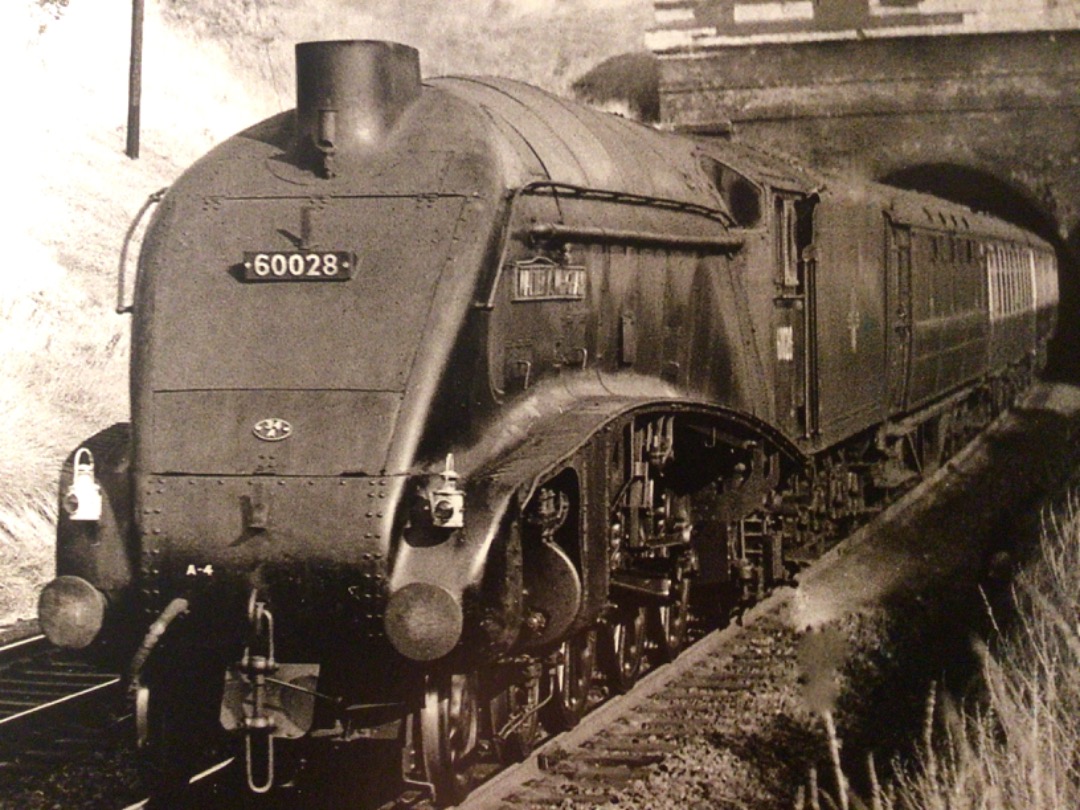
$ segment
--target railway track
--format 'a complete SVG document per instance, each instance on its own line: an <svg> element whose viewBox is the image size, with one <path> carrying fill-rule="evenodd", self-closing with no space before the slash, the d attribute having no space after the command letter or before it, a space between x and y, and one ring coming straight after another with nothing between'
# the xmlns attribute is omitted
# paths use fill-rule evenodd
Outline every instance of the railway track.
<svg viewBox="0 0 1080 810"><path fill-rule="evenodd" d="M56 649L42 635L33 635L0 645L0 766L25 768L60 761L74 756L78 749L91 748L99 741L102 725L118 722L116 707L121 688L119 676L80 660L75 653Z"/></svg>
<svg viewBox="0 0 1080 810"><path fill-rule="evenodd" d="M771 704L774 713L780 705L775 673L795 664L797 636L780 616L777 601L755 610L745 626L734 626L706 637L688 651L685 658L646 677L631 694L608 702L588 717L579 727L544 746L532 761L500 775L475 791L460 807L474 809L500 807L527 810L602 806L626 795L632 796L637 782L651 769L660 766L699 738L738 735L743 719ZM729 777L725 774L717 774L718 781Z"/></svg>

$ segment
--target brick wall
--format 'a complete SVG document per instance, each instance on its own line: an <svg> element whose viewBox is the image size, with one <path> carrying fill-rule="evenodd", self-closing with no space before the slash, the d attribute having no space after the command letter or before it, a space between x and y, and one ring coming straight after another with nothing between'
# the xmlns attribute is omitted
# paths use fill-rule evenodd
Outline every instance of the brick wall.
<svg viewBox="0 0 1080 810"><path fill-rule="evenodd" d="M1066 30L1080 29L1080 0L654 0L656 28L647 35L647 47L660 54L675 54L730 46L921 35Z"/></svg>

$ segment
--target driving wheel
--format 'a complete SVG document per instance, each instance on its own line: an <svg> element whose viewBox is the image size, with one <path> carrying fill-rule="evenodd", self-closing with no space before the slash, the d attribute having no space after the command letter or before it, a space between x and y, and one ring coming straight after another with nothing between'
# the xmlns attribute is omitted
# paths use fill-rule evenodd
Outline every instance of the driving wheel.
<svg viewBox="0 0 1080 810"><path fill-rule="evenodd" d="M577 633L563 641L557 655L556 662L550 671L551 698L546 707L545 723L555 732L568 730L577 725L587 710L590 690L595 670L597 635L595 630L591 629Z"/></svg>
<svg viewBox="0 0 1080 810"><path fill-rule="evenodd" d="M603 624L601 634L601 662L605 676L614 692L624 693L630 690L639 676L645 652L647 617L647 608L643 607L622 608Z"/></svg>
<svg viewBox="0 0 1080 810"><path fill-rule="evenodd" d="M675 581L670 601L650 609L651 636L655 644L656 659L658 663L668 663L674 660L684 649L687 639L687 625L690 597L690 579L681 576Z"/></svg>

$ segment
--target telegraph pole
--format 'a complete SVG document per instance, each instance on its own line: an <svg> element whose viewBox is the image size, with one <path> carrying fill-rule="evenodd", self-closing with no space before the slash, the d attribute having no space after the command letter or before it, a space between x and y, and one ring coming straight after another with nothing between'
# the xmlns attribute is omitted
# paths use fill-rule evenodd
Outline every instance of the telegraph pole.
<svg viewBox="0 0 1080 810"><path fill-rule="evenodd" d="M139 155L141 88L142 45L143 35L144 0L133 0L132 11L131 45L129 79L129 90L126 153L130 159L137 159Z"/></svg>

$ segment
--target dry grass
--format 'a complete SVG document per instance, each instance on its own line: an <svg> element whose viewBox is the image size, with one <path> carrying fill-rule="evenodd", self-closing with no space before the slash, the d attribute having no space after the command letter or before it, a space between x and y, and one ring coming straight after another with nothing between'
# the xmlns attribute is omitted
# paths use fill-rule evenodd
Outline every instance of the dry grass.
<svg viewBox="0 0 1080 810"><path fill-rule="evenodd" d="M0 300L0 414L5 428L0 445L0 544L0 564L5 575L0 581L0 621L34 615L35 586L51 575L56 498L55 483L64 455L95 427L121 419L127 410L126 371L128 346L125 323L81 297L64 294L80 283L65 273L65 279L51 291ZM96 312L98 317L87 319L88 312Z"/></svg>
<svg viewBox="0 0 1080 810"><path fill-rule="evenodd" d="M936 810L1057 810L1080 807L1080 762L1077 758L1080 739L1080 500L1074 495L1059 509L1049 513L1042 532L1040 560L1019 575L1014 589L1021 617L1018 627L992 652L985 647L980 649L987 699L986 706L946 723L934 746L925 745L922 769L898 783L897 806Z"/></svg>
<svg viewBox="0 0 1080 810"><path fill-rule="evenodd" d="M868 807L874 810L1061 810L1080 807L1080 494L1073 493L1061 507L1048 513L1041 535L1040 557L1017 577L1013 593L1020 611L1016 626L989 646L981 645L978 651L982 666L982 693L976 706L962 707L932 690L927 700L926 721L915 767L898 769L890 784L882 791L871 760L871 796L840 796L834 791L813 786L809 802L800 791L798 807L847 807ZM830 743L835 741L835 732L829 732Z"/></svg>
<svg viewBox="0 0 1080 810"><path fill-rule="evenodd" d="M988 705L946 725L946 733L924 752L922 770L899 783L899 806L956 810L1012 810L1057 810L1080 807L1080 762L1077 758L1080 739L1080 501L1074 495L1058 510L1051 512L1043 528L1040 560L1018 577L1015 588L1021 616L1020 624L993 653L985 647L980 650Z"/></svg>
<svg viewBox="0 0 1080 810"><path fill-rule="evenodd" d="M171 0L164 8L165 17L201 39L219 41L229 54L231 61L288 107L293 89L292 45L296 42L327 37L389 39L412 45L421 51L422 72L426 76L453 74L491 74L524 80L555 92L566 93L575 79L609 56L642 49L645 29L653 22L650 0L458 0L452 4L433 0L328 0L314 14L310 4L291 2L262 3L251 0Z"/></svg>

